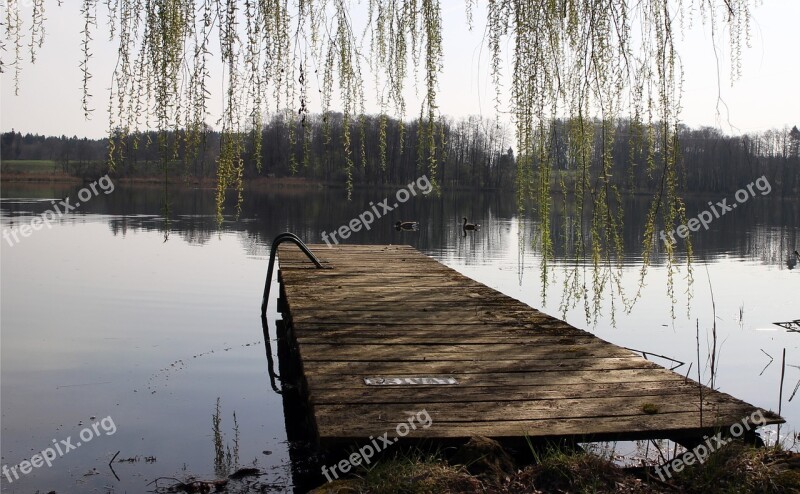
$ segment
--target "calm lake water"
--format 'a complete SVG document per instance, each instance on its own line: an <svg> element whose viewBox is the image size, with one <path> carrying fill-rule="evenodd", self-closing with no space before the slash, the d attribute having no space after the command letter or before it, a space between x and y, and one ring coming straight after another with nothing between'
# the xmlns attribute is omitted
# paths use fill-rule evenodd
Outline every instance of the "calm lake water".
<svg viewBox="0 0 800 494"><path fill-rule="evenodd" d="M186 189L171 192L171 220L161 217L164 195L159 187L116 187L112 193L93 197L71 213L12 245L0 238L2 353L2 464L11 467L56 444L76 446L28 474L0 478L2 492L144 492L159 477L210 479L227 467L215 459L215 444L237 456L239 466L255 465L268 473L258 481L278 491L292 490L304 465L290 460L282 398L270 388L259 313L270 242L279 232L292 231L308 242L321 243L321 233L333 231L394 191L358 190L350 203L335 189L288 189L246 192L241 217L216 224L213 191ZM663 252L658 252L632 309L626 312L618 289L631 299L640 289L642 217L647 212L644 198L626 204L625 255L620 270L604 271L602 275L619 274L619 284L606 286L598 313L592 305L592 270L558 247L553 261L545 263L534 246L539 235L537 222L518 213L512 194L483 194L471 192L414 198L345 241L360 244L409 244L472 278L619 345L664 355L687 363L676 371L697 376L696 330L699 326L703 381L708 381L714 297L718 338L716 388L759 406L777 411L782 351L787 349L782 414L789 422L780 435L791 434L800 422L800 396L789 400L800 381L800 333L790 333L771 323L800 318L800 268L791 253L800 247L800 202L758 195L694 235L693 284L687 282L685 265L675 273L675 304L668 296ZM79 187L3 185L1 206L2 228L16 228L52 207L50 200L76 196ZM574 234L574 217L557 205L554 235ZM692 217L723 196L688 199L687 214ZM581 298L565 297L565 286L581 286L588 284L589 308ZM392 225L400 219L419 220L419 232L397 232ZM463 237L460 224L463 215L483 227ZM274 294L268 317L273 339L276 313ZM216 435L212 423L218 402L220 423ZM119 451L116 461L113 473L107 463Z"/></svg>

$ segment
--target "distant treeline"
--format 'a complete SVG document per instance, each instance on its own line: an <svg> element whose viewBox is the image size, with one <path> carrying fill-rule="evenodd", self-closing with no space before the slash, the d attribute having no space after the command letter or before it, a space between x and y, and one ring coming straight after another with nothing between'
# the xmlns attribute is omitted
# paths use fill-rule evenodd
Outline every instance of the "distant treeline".
<svg viewBox="0 0 800 494"><path fill-rule="evenodd" d="M800 132L796 127L739 136L727 136L712 128L693 129L683 126L678 131L682 170L679 187L684 192L731 192L764 175L781 195L800 195ZM347 179L347 165L342 143L342 114L308 115L302 120L280 113L263 126L259 159L252 135L243 138L244 178L297 176L332 184L344 184ZM513 131L478 116L459 120L444 118L437 124L436 179L443 188L481 188L512 189L517 175L517 165L513 149ZM350 123L350 142L353 184L362 186L404 183L426 173L426 145L418 140L420 121L404 122L387 116L363 116ZM206 178L214 178L223 134L207 128L194 142L183 131L169 132L161 136L154 132L127 135L113 145L117 177L155 176L167 174ZM0 160L50 160L58 170L83 177L104 173L108 169L109 148L107 138L95 140L75 137L48 137L11 131L2 134L0 141ZM648 155L636 141L642 139L641 130L622 119L613 128L612 181L625 190L652 191L659 185L659 145L654 146ZM551 158L558 173L553 174L554 184L575 179L577 159L570 155L569 122L557 121L552 126ZM605 153L602 122L594 121L592 162L598 162ZM169 159L162 162L163 151L168 149ZM630 160L637 164L631 168L627 164Z"/></svg>

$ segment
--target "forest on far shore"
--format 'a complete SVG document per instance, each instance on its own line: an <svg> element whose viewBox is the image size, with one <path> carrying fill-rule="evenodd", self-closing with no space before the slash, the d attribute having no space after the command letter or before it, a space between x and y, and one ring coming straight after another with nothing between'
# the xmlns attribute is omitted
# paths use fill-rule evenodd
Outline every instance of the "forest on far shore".
<svg viewBox="0 0 800 494"><path fill-rule="evenodd" d="M684 192L722 192L733 191L764 175L782 196L800 195L800 132L797 127L771 130L756 134L728 136L710 126L696 129L680 126L677 135L680 150L679 189ZM347 179L346 160L342 145L342 114L308 115L302 121L287 114L276 114L263 128L259 164L250 139L242 140L248 145L242 152L245 179L264 177L298 177L333 185L344 185ZM500 126L493 121L475 116L459 120L443 117L437 125L437 163L436 180L442 188L513 189L517 175L513 129ZM420 142L420 121L403 122L390 117L365 115L351 122L352 180L355 186L401 184L425 174L424 143ZM134 133L124 136L116 146L116 164L112 175L121 178L177 176L212 179L216 176L222 134L207 126L191 152L187 152L186 135L183 131L168 132L160 138L156 132ZM52 164L50 170L85 177L100 176L108 171L109 140L21 133L11 130L0 135L0 156L4 173L13 170L13 161L35 161ZM618 120L613 126L611 182L623 190L646 192L656 190L661 176L651 164L660 160L658 145L649 156L636 145L636 131L628 120ZM579 159L571 155L567 120L556 120L550 129L554 187L578 179ZM604 124L593 120L591 168L589 174L602 169L598 164L605 152ZM162 149L170 149L170 160L161 160ZM632 171L627 171L625 161L636 163Z"/></svg>

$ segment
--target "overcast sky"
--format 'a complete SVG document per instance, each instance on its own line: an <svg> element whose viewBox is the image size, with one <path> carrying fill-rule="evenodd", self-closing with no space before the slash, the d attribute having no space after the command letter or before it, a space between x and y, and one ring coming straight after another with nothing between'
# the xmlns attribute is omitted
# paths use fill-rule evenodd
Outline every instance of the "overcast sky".
<svg viewBox="0 0 800 494"><path fill-rule="evenodd" d="M731 87L727 32L717 38L720 78L717 77L717 66L710 31L695 18L693 28L678 45L685 74L682 121L691 126L707 125L721 128L726 133L750 132L800 124L800 59L798 43L800 24L800 0L767 0L753 11L754 27L752 46L743 55L743 77ZM80 1L68 0L60 8L47 1L47 38L35 65L26 64L21 75L19 96L14 96L13 67L0 76L0 129L54 135L101 137L107 132L108 118L105 112L112 71L116 60L115 44L104 39L105 20L100 9L98 34L93 46L92 87L94 115L90 121L85 120L81 108L81 73L79 69L82 21L79 14ZM484 11L475 12L476 26L472 32L467 31L463 1L444 1L444 71L440 78L439 104L442 114L458 117L476 114L494 117L493 89L490 84L488 53L483 40ZM413 99L408 104L412 117L418 107ZM220 108L218 92L211 104L212 109ZM368 111L375 112L378 108L368 105ZM5 53L3 59L8 62L10 53Z"/></svg>

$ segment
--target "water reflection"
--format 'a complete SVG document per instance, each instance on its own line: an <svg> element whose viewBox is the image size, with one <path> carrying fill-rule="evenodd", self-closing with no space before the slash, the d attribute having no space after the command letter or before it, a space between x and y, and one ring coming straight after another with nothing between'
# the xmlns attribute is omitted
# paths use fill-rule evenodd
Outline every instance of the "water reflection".
<svg viewBox="0 0 800 494"><path fill-rule="evenodd" d="M292 231L308 243L323 243L321 231L333 231L394 191L359 190L348 203L338 189L248 190L238 220L216 221L214 190L179 188L171 191L169 223L162 218L163 188L116 186L114 194L95 197L50 230L38 231L15 246L2 245L3 381L3 462L17 462L38 445L68 435L79 418L111 410L121 429L97 450L86 450L20 485L18 493L59 487L58 492L77 492L111 483L121 491L141 492L142 478L182 475L184 462L193 474L212 476L217 456L209 431L216 397L221 397L226 419L235 411L242 433L237 445L242 463L257 461L277 484L296 485L309 476L308 445L302 403L285 397L300 390L300 383L278 379L292 374L284 338L276 326L274 305L261 324L261 342L256 320L271 241L281 232ZM722 352L715 375L720 389L752 403L777 410L779 365L767 365L786 346L788 364L797 364L800 357L797 335L782 331L752 331L797 318L798 263L800 202L759 196L692 236L699 277L689 318L670 319L666 293L663 245L657 244L652 268L637 306L614 321L603 313L588 329L617 344L689 363L697 373L695 329L701 330L703 380L709 377L705 339L713 320L718 320ZM581 327L593 309L584 285L591 282L591 264L575 258L577 237L587 238L589 221L577 217L570 201L554 200L552 221L553 259L543 259L536 247L542 226L518 210L512 194L461 192L415 198L344 241L356 244L408 244L486 284ZM600 274L637 293L646 198L633 198L624 203L623 256ZM79 187L3 185L0 207L3 228L14 228L50 207L50 200L75 194ZM120 483L112 475L82 478L83 473L122 450L122 457L156 456L157 464L115 465ZM783 413L792 425L800 419L796 401L786 402L790 384L800 383L800 369L787 366ZM711 198L687 198L687 217L704 209ZM715 290L716 312L712 317L704 267ZM396 221L417 220L417 230L395 230ZM479 231L463 231L463 218L482 225ZM611 289L599 301L605 309L618 294ZM564 301L563 289L585 297ZM185 361L177 370L169 363Z"/></svg>
<svg viewBox="0 0 800 494"><path fill-rule="evenodd" d="M262 330L265 347L268 373L271 389L277 394L282 394L282 390L278 387L277 383L280 377L275 370L273 352L272 350L271 339L269 332L269 325L266 315L261 315Z"/></svg>
<svg viewBox="0 0 800 494"><path fill-rule="evenodd" d="M113 234L126 235L130 229L173 233L190 244L205 245L218 231L240 232L246 235L250 254L260 255L274 236L283 231L292 231L308 243L323 243L321 232L334 230L355 218L372 202L389 195L391 191L355 190L352 202L346 202L340 189L303 189L249 190L245 196L240 220L227 216L220 227L216 219L213 190L178 188L171 192L171 219L163 218L163 190L158 187L117 187L113 195L92 199L64 222L78 221L87 215L106 214ZM423 251L457 255L469 262L488 262L498 253L505 252L512 241L519 244L518 250L535 244L540 224L519 211L511 194L464 192L415 198L374 222L370 229L362 229L341 242L364 244L407 243ZM735 211L714 220L707 231L702 228L691 237L698 258L707 261L730 257L757 259L762 263L788 269L796 268L797 258L793 253L799 244L800 202L759 196ZM61 198L75 193L78 187L56 187L4 186L3 197L25 197L3 200L2 207L5 227L17 227L17 218L39 214L46 210L52 198ZM574 202L554 199L550 227L555 261L574 260L577 251L576 238L590 238L589 219L576 217ZM641 262L643 224L649 197L633 197L624 202L623 265L631 266ZM687 217L707 207L707 198L686 198ZM464 237L463 219L482 225L478 235ZM413 229L393 228L397 221L406 221L410 218L419 223ZM663 245L657 242L654 266L664 262Z"/></svg>

